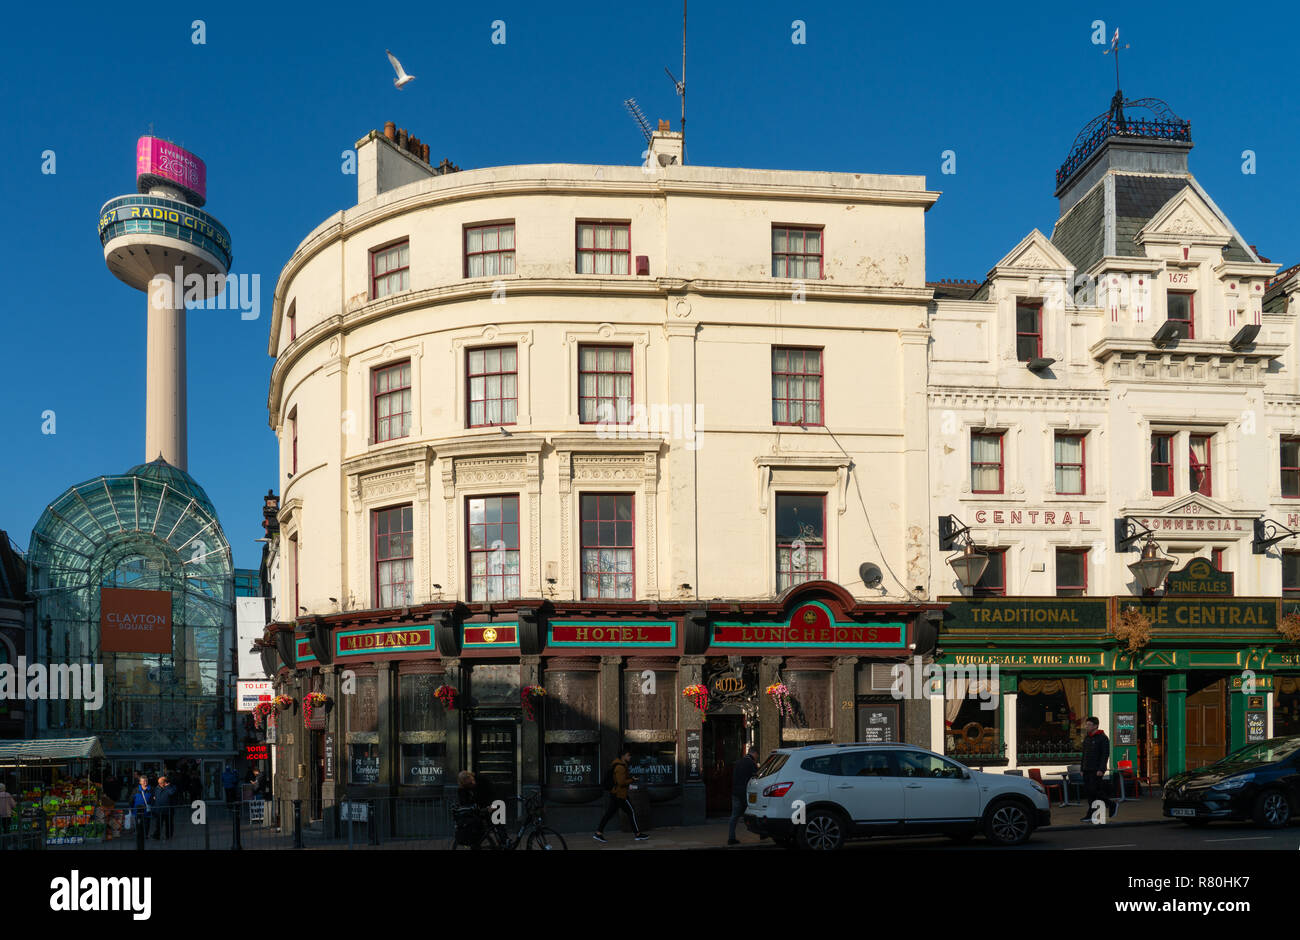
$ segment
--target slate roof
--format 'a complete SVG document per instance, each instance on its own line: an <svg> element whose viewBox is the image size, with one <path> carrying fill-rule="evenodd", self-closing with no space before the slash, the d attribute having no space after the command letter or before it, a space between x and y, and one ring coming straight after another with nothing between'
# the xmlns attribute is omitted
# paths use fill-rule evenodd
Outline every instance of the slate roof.
<svg viewBox="0 0 1300 940"><path fill-rule="evenodd" d="M1161 208L1189 185L1188 179L1180 177L1154 177L1131 175L1115 175L1115 214L1116 218L1115 249L1117 255L1143 257L1145 254L1133 239Z"/></svg>
<svg viewBox="0 0 1300 940"><path fill-rule="evenodd" d="M1065 255L1078 272L1086 271L1104 255L1104 184L1100 182L1055 225L1051 239L1052 244Z"/></svg>

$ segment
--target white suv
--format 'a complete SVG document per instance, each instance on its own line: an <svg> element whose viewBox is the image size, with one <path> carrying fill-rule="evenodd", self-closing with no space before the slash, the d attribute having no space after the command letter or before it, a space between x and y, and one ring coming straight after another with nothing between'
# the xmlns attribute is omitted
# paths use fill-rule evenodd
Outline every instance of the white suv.
<svg viewBox="0 0 1300 940"><path fill-rule="evenodd" d="M1027 840L1034 829L1050 825L1050 803L1042 785L1020 776L975 772L949 758L920 747L898 743L865 745L861 743L784 748L773 751L747 785L745 825L760 836L771 836L778 844L823 850L839 849L847 838L876 835L945 834L962 841L982 831L989 840L1000 845L1017 845Z"/></svg>

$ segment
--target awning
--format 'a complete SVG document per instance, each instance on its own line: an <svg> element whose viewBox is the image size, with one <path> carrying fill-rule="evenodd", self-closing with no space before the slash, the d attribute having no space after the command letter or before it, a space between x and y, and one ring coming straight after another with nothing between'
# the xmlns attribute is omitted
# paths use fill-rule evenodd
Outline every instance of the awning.
<svg viewBox="0 0 1300 940"><path fill-rule="evenodd" d="M0 741L0 765L13 766L20 764L53 763L79 759L103 758L104 754L98 737Z"/></svg>

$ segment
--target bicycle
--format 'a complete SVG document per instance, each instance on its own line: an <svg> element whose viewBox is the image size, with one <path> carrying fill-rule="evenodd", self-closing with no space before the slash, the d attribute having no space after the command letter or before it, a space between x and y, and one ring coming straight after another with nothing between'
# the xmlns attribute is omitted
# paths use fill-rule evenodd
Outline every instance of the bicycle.
<svg viewBox="0 0 1300 940"><path fill-rule="evenodd" d="M542 801L539 795L532 795L525 800L515 799L523 804L524 811L520 817L517 831L512 836L506 824L494 824L487 820L483 821L484 829L477 843L477 848L501 851L518 849L522 844L527 850L567 850L567 844L559 833L543 824ZM475 813L481 818L492 810L480 810L476 807L453 808L453 815ZM476 847L461 845L453 835L450 846L451 850Z"/></svg>

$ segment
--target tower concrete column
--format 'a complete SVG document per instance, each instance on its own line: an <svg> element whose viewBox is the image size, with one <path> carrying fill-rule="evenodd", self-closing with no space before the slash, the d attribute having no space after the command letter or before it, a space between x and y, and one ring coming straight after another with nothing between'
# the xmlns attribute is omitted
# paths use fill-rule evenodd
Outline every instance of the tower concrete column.
<svg viewBox="0 0 1300 940"><path fill-rule="evenodd" d="M150 278L147 289L148 314L147 331L146 446L145 462L152 461L161 455L168 463L182 470L187 470L186 393L186 315L183 283L174 283L174 274L159 273Z"/></svg>

